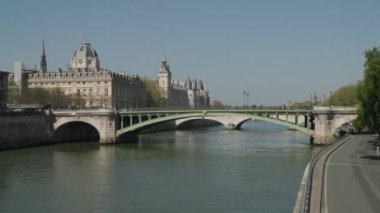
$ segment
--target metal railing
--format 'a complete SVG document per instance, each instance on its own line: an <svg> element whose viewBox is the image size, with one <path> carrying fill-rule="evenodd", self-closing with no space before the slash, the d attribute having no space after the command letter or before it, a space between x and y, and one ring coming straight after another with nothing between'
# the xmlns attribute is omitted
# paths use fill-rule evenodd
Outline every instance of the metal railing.
<svg viewBox="0 0 380 213"><path fill-rule="evenodd" d="M314 106L313 110L329 110L338 111L342 110L347 111L356 111L358 108L354 106Z"/></svg>

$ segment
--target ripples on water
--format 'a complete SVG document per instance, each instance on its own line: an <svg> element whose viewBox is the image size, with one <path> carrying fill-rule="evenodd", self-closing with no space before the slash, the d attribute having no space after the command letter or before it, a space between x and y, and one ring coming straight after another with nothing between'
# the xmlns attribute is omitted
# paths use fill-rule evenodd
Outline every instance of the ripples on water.
<svg viewBox="0 0 380 213"><path fill-rule="evenodd" d="M308 141L308 136L299 132L286 130L286 128L262 122L246 123L240 131L229 131L220 126L209 128L165 132L140 135L139 144L120 144L113 146L100 146L96 143L72 143L0 152L0 212L291 212L296 198L303 170L310 157L311 150Z"/></svg>

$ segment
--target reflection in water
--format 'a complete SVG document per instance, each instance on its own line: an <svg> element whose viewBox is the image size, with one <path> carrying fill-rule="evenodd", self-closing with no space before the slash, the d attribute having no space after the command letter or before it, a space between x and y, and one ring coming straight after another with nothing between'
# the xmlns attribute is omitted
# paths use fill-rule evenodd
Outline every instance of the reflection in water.
<svg viewBox="0 0 380 213"><path fill-rule="evenodd" d="M303 170L310 157L311 150L308 143L308 136L298 132L285 130L285 128L261 122L246 123L240 131L229 131L220 126L208 128L165 132L140 135L138 144L120 144L113 146L101 146L96 143L72 143L0 152L0 208L2 212L146 212L290 212L294 204Z"/></svg>

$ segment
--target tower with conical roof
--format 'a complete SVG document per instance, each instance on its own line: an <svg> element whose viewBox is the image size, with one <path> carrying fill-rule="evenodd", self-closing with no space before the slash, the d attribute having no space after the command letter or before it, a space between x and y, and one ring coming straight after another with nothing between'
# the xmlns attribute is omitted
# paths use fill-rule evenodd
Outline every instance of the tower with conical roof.
<svg viewBox="0 0 380 213"><path fill-rule="evenodd" d="M161 63L160 70L158 76L158 84L161 89L162 92L164 97L166 98L168 103L169 103L170 96L171 80L172 74L170 70L170 68L168 64L165 56L164 56Z"/></svg>
<svg viewBox="0 0 380 213"><path fill-rule="evenodd" d="M47 71L47 65L45 52L45 48L44 39L42 41L42 52L40 64L40 70L42 73L46 73Z"/></svg>

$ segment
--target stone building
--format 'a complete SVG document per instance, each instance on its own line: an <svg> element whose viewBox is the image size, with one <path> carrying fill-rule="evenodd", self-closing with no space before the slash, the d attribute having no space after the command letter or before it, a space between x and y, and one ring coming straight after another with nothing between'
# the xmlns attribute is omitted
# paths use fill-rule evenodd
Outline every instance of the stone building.
<svg viewBox="0 0 380 213"><path fill-rule="evenodd" d="M210 106L210 102L209 91L205 87L202 80L197 81L196 79L191 80L189 77L185 82L178 81L176 80L172 80L172 74L169 66L165 57L164 57L161 63L160 69L158 75L158 85L164 97L166 98L168 107L171 108L193 108L191 109L207 108Z"/></svg>
<svg viewBox="0 0 380 213"><path fill-rule="evenodd" d="M8 72L0 71L0 112L1 110L5 110L7 109L8 93Z"/></svg>
<svg viewBox="0 0 380 213"><path fill-rule="evenodd" d="M59 88L67 95L74 98L79 97L85 100L85 107L126 108L138 108L145 107L146 103L145 98L145 88L143 79L136 75L128 75L124 73L117 73L101 68L98 54L89 42L83 42L74 53L68 71L63 71L60 69L56 71L47 71L47 67L44 43L43 47L39 71L32 72L27 74L27 83L29 88L41 88L48 89Z"/></svg>
<svg viewBox="0 0 380 213"><path fill-rule="evenodd" d="M21 93L24 88L38 88L51 89L58 88L74 100L79 98L85 100L85 107L125 108L130 109L143 108L147 106L146 95L146 88L144 82L144 78L141 78L137 75L128 75L123 72L117 73L101 68L100 62L98 54L89 42L84 42L75 50L68 70L64 72L61 68L55 71L48 71L45 49L45 44L43 40L42 47L42 51L39 70L35 69L26 68L22 62L15 62L14 67L14 72L10 74L9 79L15 82L17 86L16 90ZM210 107L210 102L209 93L202 81L188 78L185 82L172 80L172 73L165 57L163 58L158 76L157 83L163 95L167 101L167 107L174 108L190 108L195 109Z"/></svg>

